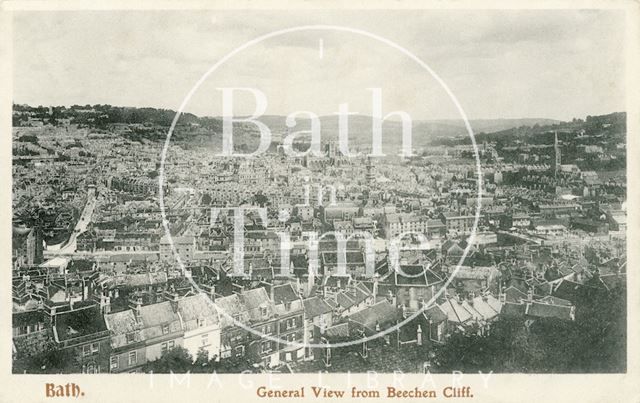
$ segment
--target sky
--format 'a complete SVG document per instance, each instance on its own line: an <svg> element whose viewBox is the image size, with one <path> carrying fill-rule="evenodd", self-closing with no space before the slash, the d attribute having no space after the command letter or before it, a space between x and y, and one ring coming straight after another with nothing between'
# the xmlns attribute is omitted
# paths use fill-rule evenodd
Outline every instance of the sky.
<svg viewBox="0 0 640 403"><path fill-rule="evenodd" d="M274 31L305 25L333 25L361 30L393 42L424 62L440 78L440 82L412 58L383 42L361 34L332 30L306 30L287 33L258 42L237 53L208 76L185 105L185 110L200 115L221 116L223 87L254 88L264 95L267 105L265 114L285 115L297 111L310 111L321 116L337 112L339 103L347 103L350 111L370 115L372 111L372 88L381 88L383 114L405 110L414 119L459 119L461 111L441 84L445 84L468 118L548 118L564 120L624 110L624 12L612 10L410 10L270 11L15 11L13 23L13 102L35 105L109 104L113 105L177 109L201 77L228 53L254 39ZM256 112L256 98L247 90L234 91L234 114L246 115Z"/></svg>

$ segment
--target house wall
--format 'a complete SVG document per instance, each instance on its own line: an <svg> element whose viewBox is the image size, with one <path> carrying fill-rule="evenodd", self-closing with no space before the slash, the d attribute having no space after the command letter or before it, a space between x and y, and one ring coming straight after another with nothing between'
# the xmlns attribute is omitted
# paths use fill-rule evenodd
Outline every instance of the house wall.
<svg viewBox="0 0 640 403"><path fill-rule="evenodd" d="M180 346L184 346L184 340L181 334L179 337L168 335L170 337L155 339L157 340L147 342L146 349L146 357L148 361L153 361L161 357L163 353L163 344L167 342L167 347L169 350L169 343L173 342L173 348Z"/></svg>
<svg viewBox="0 0 640 403"><path fill-rule="evenodd" d="M184 334L183 346L187 349L194 359L196 358L201 347L208 351L208 358L210 359L214 356L220 356L221 334L218 325L213 326L207 326L188 331ZM204 340L206 340L206 344L204 344Z"/></svg>
<svg viewBox="0 0 640 403"><path fill-rule="evenodd" d="M130 347L127 347L112 351L109 363L109 371L113 373L131 372L131 371L135 370L143 365L147 363L145 344L136 343ZM129 356L131 352L136 352L136 358L135 362L129 363ZM115 359L117 362L117 367L113 368L111 366L111 361Z"/></svg>
<svg viewBox="0 0 640 403"><path fill-rule="evenodd" d="M98 339L94 339L90 341L70 347L72 350L75 357L75 361L73 364L78 373L85 373L89 365L92 365L98 373L106 373L109 371L108 362L111 349L109 336ZM98 344L98 351L92 352L87 355L83 353L85 345L89 350L92 344Z"/></svg>

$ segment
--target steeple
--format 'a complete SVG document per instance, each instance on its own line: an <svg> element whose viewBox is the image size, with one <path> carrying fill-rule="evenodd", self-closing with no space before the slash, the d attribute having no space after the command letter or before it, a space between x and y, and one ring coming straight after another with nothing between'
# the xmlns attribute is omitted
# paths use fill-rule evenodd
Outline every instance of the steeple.
<svg viewBox="0 0 640 403"><path fill-rule="evenodd" d="M557 132L556 130L554 133L554 162L553 166L554 170L554 177L557 177L557 175L561 165L561 150L560 150Z"/></svg>

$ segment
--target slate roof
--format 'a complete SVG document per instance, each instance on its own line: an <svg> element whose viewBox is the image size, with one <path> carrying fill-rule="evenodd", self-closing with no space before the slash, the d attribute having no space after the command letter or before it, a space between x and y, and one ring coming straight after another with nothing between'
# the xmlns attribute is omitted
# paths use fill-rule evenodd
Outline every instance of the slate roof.
<svg viewBox="0 0 640 403"><path fill-rule="evenodd" d="M76 309L63 313L57 314L55 318L57 335L59 340L62 341L74 338L102 332L107 330L106 324L98 306L94 305L86 308Z"/></svg>
<svg viewBox="0 0 640 403"><path fill-rule="evenodd" d="M522 300L526 300L527 298L527 293L523 292L519 289L513 286L511 286L504 290L505 297L507 302L515 303L519 303L521 299Z"/></svg>
<svg viewBox="0 0 640 403"><path fill-rule="evenodd" d="M546 303L540 302L532 302L527 305L526 315L541 318L552 317L560 319L569 320L573 320L572 313L572 306L554 305Z"/></svg>
<svg viewBox="0 0 640 403"><path fill-rule="evenodd" d="M395 307L385 300L360 310L348 316L349 320L365 326L371 330L375 331L377 323L384 328L384 325L392 322L394 323L399 316L399 312Z"/></svg>
<svg viewBox="0 0 640 403"><path fill-rule="evenodd" d="M328 339L335 338L343 338L349 336L349 327L348 323L341 323L325 329L323 336Z"/></svg>
<svg viewBox="0 0 640 403"><path fill-rule="evenodd" d="M303 300L305 314L307 318L313 318L326 313L332 312L332 308L329 304L319 297L315 296L315 297L308 298Z"/></svg>
<svg viewBox="0 0 640 403"><path fill-rule="evenodd" d="M197 321L200 320L204 320L206 326L216 325L219 321L218 314L215 306L208 296L204 294L198 294L188 297L182 298L177 301L177 306L178 312L183 321L186 330L191 330L198 326Z"/></svg>
<svg viewBox="0 0 640 403"><path fill-rule="evenodd" d="M119 312L106 314L105 321L109 329L113 334L117 335L129 333L134 331L140 328L140 327L135 317L133 310L127 310Z"/></svg>
<svg viewBox="0 0 640 403"><path fill-rule="evenodd" d="M423 314L426 318L432 321L432 323L437 324L441 323L447 320L447 314L437 305L433 305L424 311Z"/></svg>
<svg viewBox="0 0 640 403"><path fill-rule="evenodd" d="M348 289L337 294L336 301L342 308L347 309L355 305L358 305L364 301L368 298L372 296L371 292L366 286L361 283L358 283Z"/></svg>
<svg viewBox="0 0 640 403"><path fill-rule="evenodd" d="M472 319L471 313L465 309L462 303L455 298L449 298L443 303L438 306L445 312L449 321L456 323L464 323Z"/></svg>
<svg viewBox="0 0 640 403"><path fill-rule="evenodd" d="M572 306L572 304L570 301L548 295L538 300L538 301L555 305Z"/></svg>
<svg viewBox="0 0 640 403"><path fill-rule="evenodd" d="M240 296L248 312L250 320L255 321L263 321L273 316L275 309L273 302L270 299L265 289L261 287L249 290L243 291ZM265 308L267 311L266 317L261 314L261 308Z"/></svg>
<svg viewBox="0 0 640 403"><path fill-rule="evenodd" d="M395 281L396 285L413 285L430 286L442 282L442 279L434 272L422 265L401 265L398 271L395 272Z"/></svg>
<svg viewBox="0 0 640 403"><path fill-rule="evenodd" d="M243 302L237 294L233 294L228 296L217 298L215 302L219 316L220 321L223 328L234 326L233 315L240 314L240 321L244 323L249 321L249 315Z"/></svg>
<svg viewBox="0 0 640 403"><path fill-rule="evenodd" d="M173 309L169 301L142 306L140 308L140 317L143 327L148 328L169 323L176 321L179 321L179 317Z"/></svg>
<svg viewBox="0 0 640 403"><path fill-rule="evenodd" d="M273 302L276 304L291 303L291 302L299 300L299 296L298 295L290 283L285 284L273 286Z"/></svg>
<svg viewBox="0 0 640 403"><path fill-rule="evenodd" d="M553 291L552 295L572 302L576 300L582 290L584 286L579 283L564 279L559 283Z"/></svg>
<svg viewBox="0 0 640 403"><path fill-rule="evenodd" d="M111 333L111 345L113 349L127 345L127 335L135 332L141 328L141 324L137 321L133 309L119 312L107 314L105 316L105 321ZM135 341L142 341L142 332L137 336L141 338Z"/></svg>

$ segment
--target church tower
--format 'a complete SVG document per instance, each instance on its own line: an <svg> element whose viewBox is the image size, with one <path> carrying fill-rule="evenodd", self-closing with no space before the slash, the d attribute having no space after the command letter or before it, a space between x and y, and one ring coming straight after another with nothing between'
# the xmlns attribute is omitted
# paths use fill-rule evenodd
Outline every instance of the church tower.
<svg viewBox="0 0 640 403"><path fill-rule="evenodd" d="M371 162L371 157L367 157L366 170L366 179L368 183L372 183L375 179L375 173L373 169L372 160Z"/></svg>
<svg viewBox="0 0 640 403"><path fill-rule="evenodd" d="M553 166L554 172L554 176L557 177L557 175L560 169L561 163L561 152L558 140L557 130L554 134L554 162Z"/></svg>

